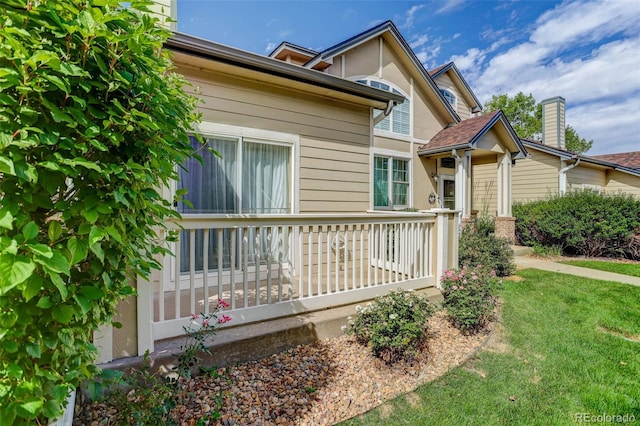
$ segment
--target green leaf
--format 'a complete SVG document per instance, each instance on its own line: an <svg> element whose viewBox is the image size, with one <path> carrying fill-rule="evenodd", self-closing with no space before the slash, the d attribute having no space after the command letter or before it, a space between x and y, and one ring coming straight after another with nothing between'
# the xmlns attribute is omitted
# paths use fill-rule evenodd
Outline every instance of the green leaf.
<svg viewBox="0 0 640 426"><path fill-rule="evenodd" d="M48 296L43 296L45 297L41 297L36 305L38 308L43 309L47 309L52 308L53 304L50 297Z"/></svg>
<svg viewBox="0 0 640 426"><path fill-rule="evenodd" d="M65 305L58 305L53 307L52 311L52 315L55 320L63 324L68 324L72 319L74 314L74 310L71 306Z"/></svg>
<svg viewBox="0 0 640 426"><path fill-rule="evenodd" d="M18 365L14 363L12 363L7 366L7 375L15 379L18 379L22 378L23 373L23 369Z"/></svg>
<svg viewBox="0 0 640 426"><path fill-rule="evenodd" d="M0 227L2 227L11 230L13 229L13 216L10 211L6 210L4 211L0 210Z"/></svg>
<svg viewBox="0 0 640 426"><path fill-rule="evenodd" d="M26 351L31 357L36 358L40 358L41 356L41 349L39 344L35 343L30 343L32 344L27 344L25 347Z"/></svg>
<svg viewBox="0 0 640 426"><path fill-rule="evenodd" d="M83 260L87 257L89 245L87 241L83 239L78 239L75 237L71 237L67 243L67 247L71 255L71 259L70 264L74 265Z"/></svg>
<svg viewBox="0 0 640 426"><path fill-rule="evenodd" d="M85 296L90 300L97 300L101 298L105 295L104 291L97 287L93 286L85 286L80 288L79 293L80 293Z"/></svg>
<svg viewBox="0 0 640 426"><path fill-rule="evenodd" d="M98 212L95 210L85 210L81 213L85 219L92 224L96 222L98 217Z"/></svg>
<svg viewBox="0 0 640 426"><path fill-rule="evenodd" d="M62 278L56 273L49 272L49 276L52 282L58 290L63 300L67 300L66 299L68 295L68 291L66 285L66 284Z"/></svg>
<svg viewBox="0 0 640 426"><path fill-rule="evenodd" d="M93 245L102 240L103 240L106 234L105 233L102 229L95 226L94 225L91 229L89 236L89 245L93 246Z"/></svg>
<svg viewBox="0 0 640 426"><path fill-rule="evenodd" d="M43 406L43 401L38 399L39 400L31 400L28 402L24 402L17 405L17 414L21 417L27 418L28 419L32 419L36 417L40 412Z"/></svg>
<svg viewBox="0 0 640 426"><path fill-rule="evenodd" d="M41 276L36 274L32 274L32 276L27 281L25 286L22 291L22 294L26 301L30 300L41 291L43 284L43 280Z"/></svg>
<svg viewBox="0 0 640 426"><path fill-rule="evenodd" d="M62 228L61 224L57 221L51 221L49 225L48 234L50 242L54 242L61 236L62 232Z"/></svg>
<svg viewBox="0 0 640 426"><path fill-rule="evenodd" d="M0 149L3 149L9 146L13 140L13 135L10 133L0 133Z"/></svg>
<svg viewBox="0 0 640 426"><path fill-rule="evenodd" d="M105 255L104 251L101 246L100 244L95 244L90 246L90 250L95 254L102 263L104 263Z"/></svg>
<svg viewBox="0 0 640 426"><path fill-rule="evenodd" d="M81 295L77 294L76 293L73 297L74 299L80 307L82 311L83 315L90 311L91 309L91 302L85 297Z"/></svg>
<svg viewBox="0 0 640 426"><path fill-rule="evenodd" d="M0 156L0 173L8 174L11 175L15 175L15 171L13 161L10 159L6 157L2 156Z"/></svg>
<svg viewBox="0 0 640 426"><path fill-rule="evenodd" d="M67 82L63 80L59 77L55 75L48 74L44 76L48 80L61 90L67 94L71 93L70 92L70 88L68 82Z"/></svg>
<svg viewBox="0 0 640 426"><path fill-rule="evenodd" d="M51 258L53 255L52 251L50 247L44 244L29 244L27 247L34 253L40 256L47 258Z"/></svg>
<svg viewBox="0 0 640 426"><path fill-rule="evenodd" d="M27 240L28 241L34 238L38 235L38 231L39 229L37 225L34 221L32 221L23 227L22 233L26 241Z"/></svg>
<svg viewBox="0 0 640 426"><path fill-rule="evenodd" d="M0 295L4 294L26 280L30 277L35 268L35 264L29 259L23 256L16 256L8 254L0 255Z"/></svg>
<svg viewBox="0 0 640 426"><path fill-rule="evenodd" d="M42 265L49 271L55 273L60 273L68 276L70 273L70 268L69 263L66 257L62 255L59 251L53 251L51 258L35 258L34 260L38 263Z"/></svg>

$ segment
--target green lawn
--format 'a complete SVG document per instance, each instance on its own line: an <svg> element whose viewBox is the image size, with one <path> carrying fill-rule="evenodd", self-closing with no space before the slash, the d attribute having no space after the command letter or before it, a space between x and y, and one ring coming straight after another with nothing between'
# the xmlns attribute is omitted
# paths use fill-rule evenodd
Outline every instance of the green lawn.
<svg viewBox="0 0 640 426"><path fill-rule="evenodd" d="M577 266L600 270L638 277L640 277L640 263L628 263L612 262L596 260L571 260L559 262L560 263Z"/></svg>
<svg viewBox="0 0 640 426"><path fill-rule="evenodd" d="M640 288L612 282L600 281L529 269L518 273L522 281L507 281L501 294L504 300L502 324L494 333L494 342L463 366L405 396L401 396L363 416L344 423L350 425L575 425L579 413L634 416L636 422L640 424Z"/></svg>

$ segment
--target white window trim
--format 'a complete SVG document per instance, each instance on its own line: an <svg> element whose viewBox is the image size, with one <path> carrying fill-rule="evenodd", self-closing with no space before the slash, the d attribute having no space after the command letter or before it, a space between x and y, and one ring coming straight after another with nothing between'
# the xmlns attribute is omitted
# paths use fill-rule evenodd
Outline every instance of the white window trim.
<svg viewBox="0 0 640 426"><path fill-rule="evenodd" d="M372 148L370 156L370 178L371 182L370 191L370 211L378 212L381 211L388 211L401 210L413 207L413 157L412 153L408 152L399 151L380 148ZM375 173L374 169L376 156L380 157L384 157L406 161L408 164L408 169L409 185L407 199L407 205L399 207L375 207L374 185ZM389 179L389 186L393 182ZM392 173L393 167L390 168L390 173Z"/></svg>
<svg viewBox="0 0 640 426"><path fill-rule="evenodd" d="M408 94L395 84L378 76L367 75L350 76L348 79L352 81L365 80L378 82L398 91L403 96L404 96L409 103L409 133L407 134L397 133L390 130L389 131L377 129L374 128L374 135L395 139L409 141L413 140L413 121L414 117L413 112L413 98L412 93ZM413 79L410 82L410 91L413 92ZM393 109L391 113L393 115ZM366 84L370 87L372 86Z"/></svg>
<svg viewBox="0 0 640 426"><path fill-rule="evenodd" d="M458 98L452 87L439 86L440 91L441 90L444 90L450 93L454 98L454 104L452 104L452 107L456 110L457 110ZM446 99L448 103L448 101L445 96L445 101Z"/></svg>
<svg viewBox="0 0 640 426"><path fill-rule="evenodd" d="M290 200L292 213L295 214L299 213L300 203L299 191L300 185L299 165L300 163L300 135L282 132L210 122L201 122L194 125L194 133L198 133L205 137L224 136L222 137L241 138L250 142L264 143L291 147L291 155L290 159L291 167L291 186L290 188L292 199ZM176 182L172 182L171 192L175 195Z"/></svg>

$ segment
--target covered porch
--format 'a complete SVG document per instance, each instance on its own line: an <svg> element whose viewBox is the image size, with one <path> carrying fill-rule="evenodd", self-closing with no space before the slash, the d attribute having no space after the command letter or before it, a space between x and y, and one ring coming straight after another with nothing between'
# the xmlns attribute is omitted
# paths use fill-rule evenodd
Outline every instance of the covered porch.
<svg viewBox="0 0 640 426"><path fill-rule="evenodd" d="M180 241L171 244L175 256L162 259L163 269L154 273L149 282L139 278L137 283L138 295L128 314L118 320L125 326L120 331L106 326L95 336L94 343L100 348L100 363L154 351L156 342L181 336L193 313L208 313L220 299L230 305L223 313L232 317L232 322L222 327L240 327L247 324L369 300L394 288L419 289L438 286L443 270L457 266L458 211L437 209L428 212L406 213L267 215L184 215L183 220L172 224L173 228L180 229Z"/></svg>

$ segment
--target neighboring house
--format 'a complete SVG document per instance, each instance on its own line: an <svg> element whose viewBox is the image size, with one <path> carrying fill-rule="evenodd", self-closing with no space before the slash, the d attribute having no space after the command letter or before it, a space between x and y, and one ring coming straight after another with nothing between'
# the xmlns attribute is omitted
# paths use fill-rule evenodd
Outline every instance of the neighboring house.
<svg viewBox="0 0 640 426"><path fill-rule="evenodd" d="M513 202L523 202L546 198L552 195L561 194L571 191L587 189L612 193L623 192L640 197L640 152L633 152L592 156L572 153L565 149L564 133L565 123L565 101L561 96L542 101L543 109L543 141L521 140L531 156L525 160L519 160L512 173Z"/></svg>
<svg viewBox="0 0 640 426"><path fill-rule="evenodd" d="M220 156L202 148L203 164L189 160L174 187L165 189L168 200L176 190L187 189L190 203L176 206L183 216L179 243L171 245L176 256L160 259L164 269L152 276L151 283L139 282L137 304L121 304L123 329L105 329L95 342L102 348L101 361L153 351L155 341L181 335L190 313L207 312L219 297L229 303L235 325L361 301L392 288L421 288L438 286L443 270L457 265L457 228L460 217L467 218L475 208L495 214L499 232L513 239L514 229L511 213L511 165L527 153L501 111L478 117L480 104L453 63L428 73L390 20L321 52L282 42L269 58L177 32L167 43L178 72L185 76L201 100L202 123L196 130Z"/></svg>

